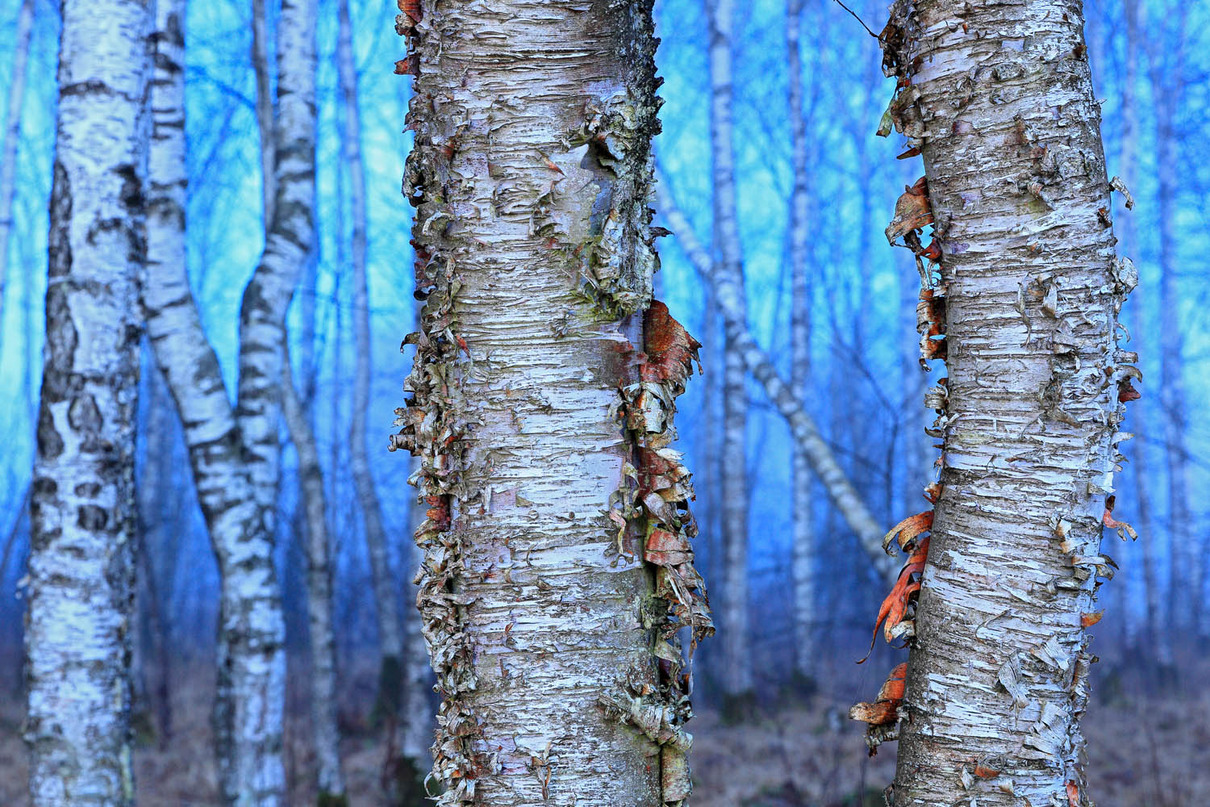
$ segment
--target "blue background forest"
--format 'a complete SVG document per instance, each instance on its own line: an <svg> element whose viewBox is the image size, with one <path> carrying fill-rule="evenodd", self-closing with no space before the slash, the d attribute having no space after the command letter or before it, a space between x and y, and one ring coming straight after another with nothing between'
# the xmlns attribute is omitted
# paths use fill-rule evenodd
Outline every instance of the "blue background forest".
<svg viewBox="0 0 1210 807"><path fill-rule="evenodd" d="M1110 174L1124 174L1138 205L1128 214L1113 195L1119 251L1135 260L1142 282L1122 313L1141 355L1143 398L1129 407L1126 428L1140 435L1124 447L1130 462L1119 477L1116 516L1135 523L1145 494L1151 526L1137 543L1104 542L1122 570L1099 594L1106 618L1095 627L1099 682L1107 713L1139 714L1160 743L1207 735L1206 723L1163 726L1169 697L1204 697L1146 675L1156 638L1146 634L1142 541L1154 549L1161 601L1168 591L1173 541L1194 542L1198 564L1210 546L1210 426L1210 223L1210 7L1173 0L1142 0L1133 67L1121 2L1086 2L1088 43ZM923 390L936 379L918 368L915 325L917 277L909 252L888 247L883 232L899 194L923 172L918 158L899 160L901 139L874 136L894 84L881 73L878 43L837 3L808 0L803 20L804 105L810 157L812 374L802 395L874 514L888 526L917 510L935 452L924 433ZM376 640L369 562L347 464L353 353L347 168L340 159L341 106L337 90L335 2L320 0L317 252L294 299L289 320L294 374L311 406L328 488L336 561L338 652L350 715L373 687ZM0 528L0 703L0 735L17 735L23 602L19 596L30 527L23 506L30 475L41 360L59 13L49 0L37 1L18 152L14 224L0 333ZM239 298L262 250L260 155L253 96L248 2L211 0L189 4L187 90L189 273L205 326L233 389ZM414 490L406 486L408 458L384 450L411 358L398 347L413 323L410 213L399 187L411 135L402 132L410 81L392 73L405 45L394 31L394 3L352 1L368 189L373 465L389 531L401 613L411 616L410 538ZM166 648L170 672L143 650L144 679L188 680L191 669L209 669L214 650L217 571L193 491L175 409L145 350L141 408L139 521L147 553L140 590L142 643ZM745 3L734 41L738 206L750 327L787 376L790 293L787 226L792 179L783 0ZM837 710L873 694L895 651L858 668L883 589L865 554L820 491L817 497L819 695L803 699L804 725L842 732L850 756L838 757L836 800L865 786L860 731L837 725ZM790 441L785 422L750 381L748 434L750 626L759 704L812 689L792 674L790 552ZM656 5L663 129L654 148L669 189L705 244L711 241L711 175L706 20L699 0L663 0ZM718 412L704 411L708 387L721 387L721 355L705 355L706 374L693 380L680 408L680 442L698 476L699 554L707 582L720 580L715 497L703 480L716 480ZM297 539L297 461L284 433L276 557L284 586L291 664L306 665L305 556ZM672 236L662 241L658 294L699 339L711 322L700 282ZM744 756L748 736L712 718L711 646L702 649L702 751L722 765ZM1186 383L1184 412L1163 404L1160 334L1176 327L1184 344L1166 362ZM1171 523L1167 455L1187 451L1190 520ZM17 0L0 0L0 91L7 97L13 57ZM1180 803L1198 793L1163 790L1160 753L1145 796L1100 797L1101 804ZM1187 628L1170 636L1181 669L1206 666L1205 636ZM743 792L704 797L702 803L749 804L783 775L775 772ZM876 31L886 17L882 2L850 5ZM1160 186L1157 169L1165 155L1175 161L1176 187ZM305 712L306 688L292 678L291 704ZM1160 291L1163 272L1171 276L1175 293L1165 311ZM1171 242L1160 243L1163 216L1171 219ZM1194 599L1206 610L1205 574L1191 576L1204 584ZM1123 148L1138 156L1123 167Z"/></svg>

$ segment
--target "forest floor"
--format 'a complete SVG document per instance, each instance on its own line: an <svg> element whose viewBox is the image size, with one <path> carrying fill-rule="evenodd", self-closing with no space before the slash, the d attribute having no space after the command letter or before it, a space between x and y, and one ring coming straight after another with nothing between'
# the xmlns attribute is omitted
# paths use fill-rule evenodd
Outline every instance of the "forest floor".
<svg viewBox="0 0 1210 807"><path fill-rule="evenodd" d="M701 711L690 726L695 736L693 763L697 784L692 802L695 807L882 807L881 791L894 775L894 745L868 759L860 728L846 719L849 703L816 696L809 699L782 698L774 708L756 706L742 722L726 726L715 711ZM1088 774L1092 795L1100 807L1179 807L1210 803L1210 767L1205 764L1210 746L1210 694L1192 683L1205 678L1189 674L1185 693L1147 694L1135 675L1102 668L1094 687L1095 697L1083 724L1089 748ZM199 673L187 690L182 688L174 698L172 742L159 745L152 730L142 728L136 758L140 807L191 807L218 804L216 776L211 754L208 703L213 677ZM366 726L349 725L343 750L354 807L388 805L378 781L383 756L377 735ZM26 754L20 736L22 700L7 693L0 702L0 803L6 807L25 806ZM291 804L314 803L304 773L312 769L306 742L306 706L294 697L287 729L287 766L293 782Z"/></svg>

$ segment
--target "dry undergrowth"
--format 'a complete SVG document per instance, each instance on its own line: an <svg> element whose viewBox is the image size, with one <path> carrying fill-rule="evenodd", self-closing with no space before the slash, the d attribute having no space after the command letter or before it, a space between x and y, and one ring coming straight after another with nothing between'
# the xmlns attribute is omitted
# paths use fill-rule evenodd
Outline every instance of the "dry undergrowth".
<svg viewBox="0 0 1210 807"><path fill-rule="evenodd" d="M894 745L885 745L875 759L867 759L861 726L846 719L851 694L839 693L835 698L816 697L811 705L799 703L790 708L762 709L740 725L724 725L712 711L702 710L693 725L694 807L856 807L865 792L864 807L880 807L881 799L873 798L893 777ZM1119 672L1103 662L1093 686L1093 704L1083 722L1090 755L1088 770L1092 793L1099 807L1183 807L1210 801L1210 769L1204 763L1210 743L1210 696L1189 684L1187 695L1143 695L1137 673ZM211 737L207 709L214 676L199 671L174 698L175 738L166 751L158 750L153 739L142 744L136 755L140 807L188 807L218 805L217 779L210 749ZM19 734L21 699L8 691L0 699L0 805L25 807L26 758ZM354 806L387 805L377 782L382 750L373 731L345 723L353 732L342 745ZM313 803L301 773L312 769L306 742L305 689L291 699L292 716L287 727L287 766L292 775L291 804ZM1210 661L1185 667L1190 683L1210 675Z"/></svg>

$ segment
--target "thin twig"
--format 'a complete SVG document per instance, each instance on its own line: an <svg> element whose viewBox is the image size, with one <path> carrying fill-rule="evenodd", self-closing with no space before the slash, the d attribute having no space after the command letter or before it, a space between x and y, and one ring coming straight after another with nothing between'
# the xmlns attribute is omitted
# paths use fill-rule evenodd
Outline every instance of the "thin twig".
<svg viewBox="0 0 1210 807"><path fill-rule="evenodd" d="M869 34L871 36L877 39L878 35L873 32L855 12L839 0L834 1L858 21Z"/></svg>

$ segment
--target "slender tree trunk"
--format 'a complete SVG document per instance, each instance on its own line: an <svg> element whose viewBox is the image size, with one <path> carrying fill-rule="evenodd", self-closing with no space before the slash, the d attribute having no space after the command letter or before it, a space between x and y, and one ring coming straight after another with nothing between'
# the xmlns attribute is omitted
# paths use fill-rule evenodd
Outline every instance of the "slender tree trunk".
<svg viewBox="0 0 1210 807"><path fill-rule="evenodd" d="M58 805L134 805L130 719L130 663L135 573L134 449L139 367L138 276L145 259L144 185L147 169L147 94L151 71L147 38L152 20L149 6L132 0L103 0L87 4L64 2L58 82L60 88L50 219L45 356L32 487L32 525L26 634L27 707L26 740L30 749L30 795L35 807ZM103 126L106 138L89 136Z"/></svg>
<svg viewBox="0 0 1210 807"><path fill-rule="evenodd" d="M1107 178L1085 46L1081 3L1050 0L966 7L957 13L949 2L896 3L884 35L885 62L906 89L891 106L899 127L922 150L941 261L941 287L947 301L948 399L940 426L945 435L941 484L910 654L894 795L894 805L949 805L976 798L980 805L1088 805L1079 722L1087 704L1090 655L1085 625L1094 620L1096 577L1111 575L1110 562L1099 553L1103 514L1116 463L1115 434L1123 416L1119 385L1130 371L1115 344L1118 311L1136 277L1114 258Z"/></svg>
<svg viewBox="0 0 1210 807"><path fill-rule="evenodd" d="M276 196L274 116L269 60L267 18L264 0L251 0L251 50L250 57L254 72L256 90L255 105L260 141L262 192L262 205L266 236L272 221L272 213Z"/></svg>
<svg viewBox="0 0 1210 807"><path fill-rule="evenodd" d="M16 23L16 39L14 47L14 58L9 88L7 114L0 153L0 327L2 327L8 263L9 239L13 222L13 206L15 191L16 158L20 137L21 112L23 106L30 38L33 18L33 0L22 0Z"/></svg>
<svg viewBox="0 0 1210 807"><path fill-rule="evenodd" d="M270 805L283 800L282 721L285 673L284 630L279 590L272 561L272 521L277 469L277 403L285 309L310 244L314 130L314 7L287 2L282 9L279 39L286 54L279 72L280 141L276 145L276 210L263 261L245 291L241 320L241 382L239 416L230 406L215 354L205 338L185 270L182 60L182 8L161 3L153 173L149 246L154 280L144 288L144 313L157 357L181 416L199 498L220 568L219 686L215 715L221 785L228 803Z"/></svg>
<svg viewBox="0 0 1210 807"><path fill-rule="evenodd" d="M358 85L352 45L353 36L347 0L338 0L339 23L337 57L340 90L345 113L344 129L342 133L342 161L349 170L352 226L351 260L353 272L352 303L356 359L349 441L353 482L363 518L378 616L381 655L378 699L391 727L400 716L403 670L403 633L395 595L396 585L390 569L387 537L382 521L381 508L371 470L367 446L367 416L371 399L371 358L372 352L366 259L367 233L365 166L362 156Z"/></svg>
<svg viewBox="0 0 1210 807"><path fill-rule="evenodd" d="M788 103L792 144L793 185L789 220L791 276L790 352L791 356L790 386L800 399L805 397L811 373L811 284L807 267L810 218L810 177L808 171L808 151L800 43L804 0L788 0L786 35L789 80ZM815 576L816 547L813 525L812 477L809 460L801 445L795 442L792 457L793 544L791 569L794 591L795 664L798 673L806 677L813 671L816 646L815 627L818 621Z"/></svg>
<svg viewBox="0 0 1210 807"><path fill-rule="evenodd" d="M419 601L432 659L444 698L438 718L435 776L446 788L438 804L599 806L680 805L688 794L686 700L676 634L687 623L699 639L711 630L689 543L687 471L668 449L675 395L681 390L695 344L650 295L656 256L650 245L651 136L657 131L651 3L593 4L556 0L542 4L430 5L398 17L415 50L397 68L418 73L409 118L417 143L408 161L405 189L416 210L417 288L427 297L409 389L415 396L399 413L403 432L393 441L422 455L419 476L430 510L416 537L426 550Z"/></svg>
<svg viewBox="0 0 1210 807"><path fill-rule="evenodd" d="M1135 405L1139 408L1131 425L1137 437L1131 457L1137 494L1137 526L1142 537L1143 585L1144 590L1146 641L1150 651L1145 657L1153 660L1165 678L1175 670L1170 633L1165 623L1156 552L1159 536L1152 511L1154 491L1147 443L1151 421L1146 412L1155 405L1154 395L1147 395ZM1138 63L1143 57L1139 44L1140 10L1138 0L1126 0L1124 5L1126 50L1125 70L1121 100L1123 125L1120 169L1127 188L1136 188L1138 153L1139 121L1136 92ZM1147 354L1150 336L1145 304L1146 290L1139 289L1133 301L1133 347L1141 355ZM1138 212L1128 213L1121 221L1123 251L1128 254L1139 248L1134 217Z"/></svg>
<svg viewBox="0 0 1210 807"><path fill-rule="evenodd" d="M743 355L729 337L724 348L723 406L720 501L723 554L722 602L719 609L722 649L722 687L725 698L736 706L751 697L753 688L748 600L748 492L746 447L747 402ZM713 271L731 279L741 291L737 299L740 317L746 322L747 312L743 286L743 266L736 205L732 115L732 55L735 8L733 0L707 0L711 94L711 145L714 192L714 216L718 261Z"/></svg>
<svg viewBox="0 0 1210 807"><path fill-rule="evenodd" d="M284 363L286 311L314 242L316 90L315 0L283 0L277 30L277 105L274 126L273 205L266 218L269 223L263 256L244 292L240 315L239 368L236 420L242 437L244 462L258 514L271 544L274 534L279 455L278 437L281 385ZM238 693L240 670L231 669L231 675L220 675L220 692L229 687L237 705L230 742L233 750L220 756L234 760L235 768L222 769L223 790L228 800L275 803L281 799L281 698L277 696L267 719L252 721L255 715L237 710L248 701ZM267 606L276 613L271 621L259 625L258 643L275 679L284 674L284 624L271 555L257 560L265 565L262 587ZM246 670L262 680L264 670ZM220 743L227 742L220 731Z"/></svg>
<svg viewBox="0 0 1210 807"><path fill-rule="evenodd" d="M1171 26L1178 41L1174 48L1166 39L1151 52L1151 82L1156 114L1157 208L1160 277L1159 302L1160 381L1163 430L1168 478L1168 507L1171 575L1169 595L1168 629L1175 633L1201 629L1203 560L1193 535L1189 497L1187 435L1188 423L1183 364L1184 335L1180 328L1180 301L1177 272L1176 196L1180 180L1180 134L1176 128L1176 114L1181 95L1184 55L1184 28L1185 10L1182 3L1179 10L1170 12L1179 19L1173 23L1165 21L1163 27Z"/></svg>
<svg viewBox="0 0 1210 807"><path fill-rule="evenodd" d="M283 416L298 456L301 499L304 507L306 527L307 601L311 662L311 707L318 787L318 804L322 807L337 807L348 803L340 757L333 617L332 572L326 514L327 508L322 470L317 445L303 405L295 389L288 359L283 364Z"/></svg>
<svg viewBox="0 0 1210 807"><path fill-rule="evenodd" d="M738 301L743 292L731 279L712 272L710 258L667 189L666 180L658 183L658 207L669 226L677 235L677 242L701 278L711 285L730 340L740 349L746 368L763 387L770 401L789 424L792 438L801 446L831 503L852 530L878 570L886 578L893 579L899 570L898 564L882 550L882 542L885 532L863 501L822 436L816 423L792 389L782 380L768 355L757 344L741 316Z"/></svg>

